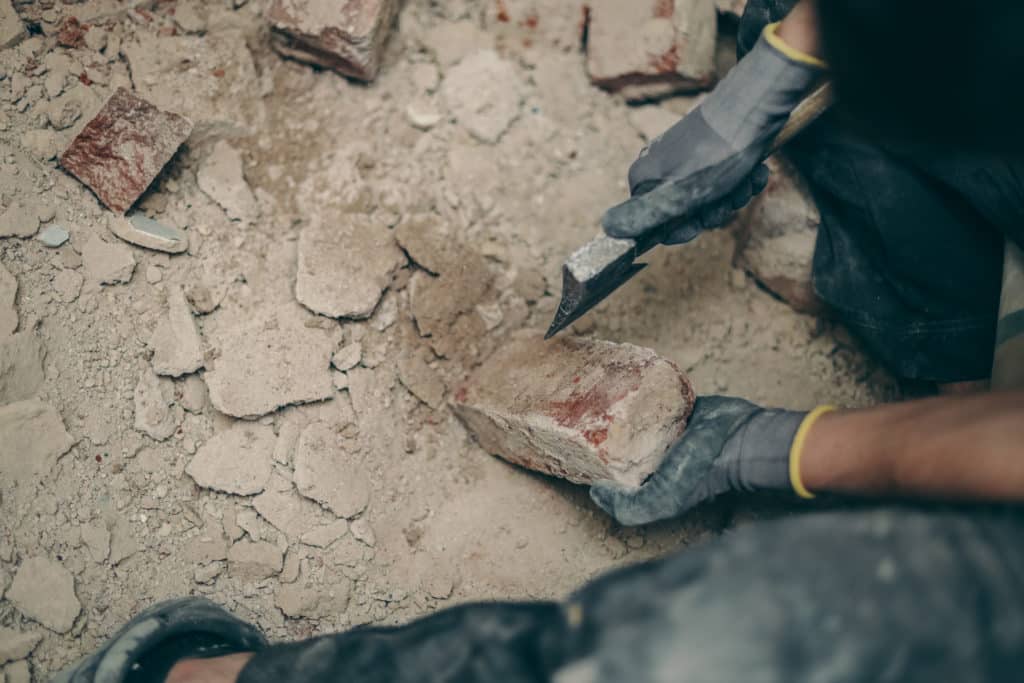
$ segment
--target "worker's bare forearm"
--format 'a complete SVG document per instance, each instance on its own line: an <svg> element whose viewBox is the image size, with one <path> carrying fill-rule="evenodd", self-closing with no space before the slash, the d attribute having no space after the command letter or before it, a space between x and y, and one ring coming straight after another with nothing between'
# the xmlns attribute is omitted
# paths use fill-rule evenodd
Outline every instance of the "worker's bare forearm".
<svg viewBox="0 0 1024 683"><path fill-rule="evenodd" d="M817 7L817 0L800 0L781 23L778 30L778 36L790 46L804 53L818 57L822 57L822 52Z"/></svg>
<svg viewBox="0 0 1024 683"><path fill-rule="evenodd" d="M834 413L822 418L810 432L801 465L805 485L812 491L855 494L1004 501L1024 501L1024 390L970 396L944 397L883 406L865 410Z"/></svg>

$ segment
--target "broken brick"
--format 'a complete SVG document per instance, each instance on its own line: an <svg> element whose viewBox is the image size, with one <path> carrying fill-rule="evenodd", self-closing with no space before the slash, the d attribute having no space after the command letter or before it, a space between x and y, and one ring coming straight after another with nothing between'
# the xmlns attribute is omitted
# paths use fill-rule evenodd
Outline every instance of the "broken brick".
<svg viewBox="0 0 1024 683"><path fill-rule="evenodd" d="M544 341L536 332L518 336L488 359L455 393L451 405L483 449L517 465L586 485L607 478L628 486L638 486L657 468L670 446L683 434L696 397L688 380L676 366L647 349L627 344L567 337Z"/></svg>
<svg viewBox="0 0 1024 683"><path fill-rule="evenodd" d="M108 208L119 213L127 211L149 186L191 133L192 123L180 115L162 111L123 88L118 88L97 115L85 127L60 157L60 165L90 188Z"/></svg>
<svg viewBox="0 0 1024 683"><path fill-rule="evenodd" d="M791 165L772 156L767 163L772 172L765 190L740 213L736 223L736 246L734 264L750 273L761 285L788 303L799 313L820 314L824 309L824 304L814 291L812 279L813 261L821 215L806 184Z"/></svg>
<svg viewBox="0 0 1024 683"><path fill-rule="evenodd" d="M664 97L675 93L705 89L715 81L715 54L717 27L716 8L713 0L645 0L635 3L618 0L592 0L589 4L587 31L587 68L592 83L606 90L623 94L628 100L635 101Z"/></svg>
<svg viewBox="0 0 1024 683"><path fill-rule="evenodd" d="M383 46L397 14L398 0L274 0L266 15L273 28L274 46L282 55L334 70L347 76L366 81L374 80L379 71Z"/></svg>

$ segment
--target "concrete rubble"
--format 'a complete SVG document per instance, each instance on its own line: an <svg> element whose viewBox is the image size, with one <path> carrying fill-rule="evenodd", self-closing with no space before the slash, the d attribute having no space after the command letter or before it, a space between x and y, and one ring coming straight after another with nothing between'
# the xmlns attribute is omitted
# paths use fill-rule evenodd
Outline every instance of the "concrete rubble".
<svg viewBox="0 0 1024 683"><path fill-rule="evenodd" d="M282 55L309 62L360 80L372 81L379 72L383 48L399 8L399 0L273 0L266 16L273 29L274 46Z"/></svg>
<svg viewBox="0 0 1024 683"><path fill-rule="evenodd" d="M111 216L108 221L108 227L111 232L121 239L134 245L157 251L175 254L181 253L187 250L189 242L188 235L183 231L151 219L142 214L137 213L127 218L116 216Z"/></svg>
<svg viewBox="0 0 1024 683"><path fill-rule="evenodd" d="M137 262L130 248L122 244L108 242L93 234L88 239L81 251L82 260L86 274L90 280L102 284L122 284L130 281L134 272Z"/></svg>
<svg viewBox="0 0 1024 683"><path fill-rule="evenodd" d="M22 562L5 597L25 616L58 633L65 633L70 631L81 610L81 605L76 595L73 575L59 563L44 557L32 557Z"/></svg>
<svg viewBox="0 0 1024 683"><path fill-rule="evenodd" d="M259 217L259 210L256 199L243 174L243 162L240 152L222 139L216 143L197 174L197 181L200 189L225 210L230 219L241 221L252 221Z"/></svg>
<svg viewBox="0 0 1024 683"><path fill-rule="evenodd" d="M134 428L157 441L164 441L174 434L181 422L184 412L182 408L174 403L174 383L169 379L160 377L147 365L139 374L134 393Z"/></svg>
<svg viewBox="0 0 1024 683"><path fill-rule="evenodd" d="M362 512L368 504L370 495L370 483L365 471L356 460L355 455L348 450L337 432L328 424L318 422L310 425L302 433L297 444L294 458L295 468L294 478L296 486L301 494L320 503L341 518L353 518Z"/></svg>
<svg viewBox="0 0 1024 683"><path fill-rule="evenodd" d="M0 338L6 335L13 334L18 327L19 318L16 303L18 284L17 278L0 263Z"/></svg>
<svg viewBox="0 0 1024 683"><path fill-rule="evenodd" d="M621 94L629 100L639 101L664 97L676 93L707 89L715 80L716 12L713 0L643 0L637 3L625 3L618 0L595 0L589 3L588 21L587 68L591 81L601 88Z"/></svg>
<svg viewBox="0 0 1024 683"><path fill-rule="evenodd" d="M31 398L36 395L44 381L43 364L45 350L39 337L33 332L25 331L0 339L0 406Z"/></svg>
<svg viewBox="0 0 1024 683"><path fill-rule="evenodd" d="M21 200L15 200L0 213L0 237L13 237L28 238L36 234L40 223L36 207Z"/></svg>
<svg viewBox="0 0 1024 683"><path fill-rule="evenodd" d="M264 490L272 469L271 457L274 449L275 437L272 429L262 425L242 422L216 434L201 447L186 467L185 472L201 487L244 496L257 494Z"/></svg>
<svg viewBox="0 0 1024 683"><path fill-rule="evenodd" d="M0 628L0 665L10 662L24 659L30 655L32 651L42 639L42 633L32 631L24 632L9 628Z"/></svg>
<svg viewBox="0 0 1024 683"><path fill-rule="evenodd" d="M303 229L300 235L298 249L298 269L295 290L297 300L312 311L328 317L362 319L372 314L396 271L406 263L405 259L386 225L373 216L361 214L344 214L337 217L340 222L317 221Z"/></svg>
<svg viewBox="0 0 1024 683"><path fill-rule="evenodd" d="M229 571L232 575L246 580L257 581L275 576L283 569L283 553L273 544L261 541L242 540L232 545L227 556Z"/></svg>
<svg viewBox="0 0 1024 683"><path fill-rule="evenodd" d="M520 115L523 88L514 66L492 50L483 50L466 57L449 71L441 85L441 93L454 118L473 136L484 143L495 144Z"/></svg>
<svg viewBox="0 0 1024 683"><path fill-rule="evenodd" d="M36 239L49 248L56 248L61 246L69 240L70 236L67 230L52 224L44 228L36 235Z"/></svg>
<svg viewBox="0 0 1024 683"><path fill-rule="evenodd" d="M585 485L606 478L628 486L638 486L657 468L669 447L682 435L696 396L687 378L670 362L659 357L652 351L631 345L561 337L545 343L540 335L521 336L504 346L453 393L452 406L484 450L518 465Z"/></svg>
<svg viewBox="0 0 1024 683"><path fill-rule="evenodd" d="M152 366L157 375L177 377L193 373L203 367L205 361L203 344L190 308L180 285L168 288L168 312L166 317L161 318L150 339L149 346L153 351Z"/></svg>
<svg viewBox="0 0 1024 683"><path fill-rule="evenodd" d="M88 186L109 209L123 214L134 204L192 132L192 123L180 115L163 111L121 87L111 97L96 116L82 130L60 157L60 165Z"/></svg>
<svg viewBox="0 0 1024 683"><path fill-rule="evenodd" d="M9 482L18 482L40 479L48 474L57 462L58 458L70 450L75 441L67 432L60 414L51 406L33 399L0 406L0 442L5 446L0 452L0 477Z"/></svg>
<svg viewBox="0 0 1024 683"><path fill-rule="evenodd" d="M0 49L4 49L12 47L19 43L28 35L23 22L12 4L11 0L0 0Z"/></svg>
<svg viewBox="0 0 1024 683"><path fill-rule="evenodd" d="M791 164L774 157L767 162L772 172L765 190L742 211L736 223L737 244L734 259L736 267L744 269L766 288L780 297L799 312L815 315L823 312L824 304L814 291L812 276L814 254L821 217L805 182Z"/></svg>

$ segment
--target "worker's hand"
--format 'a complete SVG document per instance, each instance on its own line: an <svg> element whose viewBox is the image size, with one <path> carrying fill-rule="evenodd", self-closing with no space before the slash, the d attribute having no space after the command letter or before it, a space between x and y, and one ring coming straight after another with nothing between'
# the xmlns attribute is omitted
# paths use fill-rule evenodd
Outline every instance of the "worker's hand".
<svg viewBox="0 0 1024 683"><path fill-rule="evenodd" d="M765 187L768 170L761 165L792 112L822 74L824 65L818 60L790 48L775 35L776 25L769 25L754 48L729 73L697 108L644 149L628 173L632 198L606 212L602 222L607 235L618 238L637 238L654 229L666 234L661 240L672 244L687 241L706 229L728 224L734 213Z"/></svg>
<svg viewBox="0 0 1024 683"><path fill-rule="evenodd" d="M741 399L715 396L697 398L692 417L682 438L673 446L657 471L640 488L630 489L611 482L597 482L591 489L591 498L622 525L635 526L679 516L701 503L730 491L791 490L789 464L792 446L806 413L765 409Z"/></svg>

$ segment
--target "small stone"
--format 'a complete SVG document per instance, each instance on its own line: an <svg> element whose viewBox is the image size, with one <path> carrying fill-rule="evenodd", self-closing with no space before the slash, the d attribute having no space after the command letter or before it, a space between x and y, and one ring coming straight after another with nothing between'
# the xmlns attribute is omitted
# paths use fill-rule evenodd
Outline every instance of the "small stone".
<svg viewBox="0 0 1024 683"><path fill-rule="evenodd" d="M136 265L136 261L130 248L122 244L116 244L105 242L93 233L82 249L83 264L87 275L90 279L103 284L111 284L126 283L130 281Z"/></svg>
<svg viewBox="0 0 1024 683"><path fill-rule="evenodd" d="M39 227L39 221L36 207L17 200L0 213L0 237L16 237L27 238L35 235Z"/></svg>
<svg viewBox="0 0 1024 683"><path fill-rule="evenodd" d="M295 292L297 300L312 311L329 317L363 319L372 315L395 272L407 262L404 255L395 242L388 226L373 216L361 214L342 214L340 224L318 220L303 229L299 237L298 252L298 271Z"/></svg>
<svg viewBox="0 0 1024 683"><path fill-rule="evenodd" d="M18 44L28 35L23 22L12 4L11 0L0 0L0 50L10 48Z"/></svg>
<svg viewBox="0 0 1024 683"><path fill-rule="evenodd" d="M58 633L67 633L72 627L81 610L81 605L75 593L74 579L71 573L60 564L44 557L35 557L23 561L17 572L6 597L20 612L29 618Z"/></svg>
<svg viewBox="0 0 1024 683"><path fill-rule="evenodd" d="M197 567L193 574L193 578L196 583L203 584L210 584L219 576L223 573L225 566L223 562L213 562L208 564Z"/></svg>
<svg viewBox="0 0 1024 683"><path fill-rule="evenodd" d="M358 342L353 342L340 349L332 355L331 364L339 371L345 372L355 367L360 363L362 356L362 345Z"/></svg>
<svg viewBox="0 0 1024 683"><path fill-rule="evenodd" d="M308 426L302 433L296 448L294 480L300 493L324 505L341 518L352 518L362 512L368 504L370 495L370 483L362 467L354 461L353 455L347 451L337 432L325 423L317 422Z"/></svg>
<svg viewBox="0 0 1024 683"><path fill-rule="evenodd" d="M546 341L536 333L520 334L493 355L454 393L453 408L484 450L519 465L585 485L606 478L627 486L639 486L655 469L684 430L696 397L689 382L672 363L658 357L653 351L630 345L567 337Z"/></svg>
<svg viewBox="0 0 1024 683"><path fill-rule="evenodd" d="M182 29L185 33L193 33L198 34L206 32L208 21L202 2L179 2L175 7L174 20L178 27Z"/></svg>
<svg viewBox="0 0 1024 683"><path fill-rule="evenodd" d="M376 543L375 535L371 525L365 517L361 517L351 523L350 528L354 538L370 547L374 547Z"/></svg>
<svg viewBox="0 0 1024 683"><path fill-rule="evenodd" d="M427 98L416 98L407 105L405 111L406 118L412 126L422 130L428 130L432 128L442 121L443 117L442 113L436 108L431 100Z"/></svg>
<svg viewBox="0 0 1024 683"><path fill-rule="evenodd" d="M799 312L813 315L820 314L825 306L814 290L812 279L813 261L821 219L821 215L805 182L791 165L772 156L767 163L772 172L765 190L740 213L736 223L736 250L733 264L749 273L766 288L780 297Z"/></svg>
<svg viewBox="0 0 1024 683"><path fill-rule="evenodd" d="M336 390L341 391L347 389L349 385L349 382L346 373L336 371L332 373L332 381Z"/></svg>
<svg viewBox="0 0 1024 683"><path fill-rule="evenodd" d="M36 400L27 400L0 407L0 452L0 481L15 482L41 479L51 471L59 457L71 449L75 442L65 429L61 416L52 406Z"/></svg>
<svg viewBox="0 0 1024 683"><path fill-rule="evenodd" d="M47 247L52 248L56 248L61 246L67 242L70 236L67 230L59 226L51 224L42 229L35 238Z"/></svg>
<svg viewBox="0 0 1024 683"><path fill-rule="evenodd" d="M349 525L346 520L337 520L335 522L315 528L302 534L300 539L302 543L316 547L327 548L348 533Z"/></svg>
<svg viewBox="0 0 1024 683"><path fill-rule="evenodd" d="M153 350L152 367L158 375L177 377L195 372L204 366L204 354L203 343L193 319L190 307L180 286L173 286L168 289L168 316L160 320L149 342L149 347Z"/></svg>
<svg viewBox="0 0 1024 683"><path fill-rule="evenodd" d="M274 527L290 538L297 538L310 531L327 525L333 521L333 517L314 502L298 495L291 482L275 474L270 479L262 493L253 499L253 507L259 515Z"/></svg>
<svg viewBox="0 0 1024 683"><path fill-rule="evenodd" d="M642 100L709 88L716 78L715 51L717 36L717 20L714 2L710 0L646 0L640 5L613 0L592 0L589 4L587 31L587 69L591 82L608 91L621 93L629 100Z"/></svg>
<svg viewBox="0 0 1024 683"><path fill-rule="evenodd" d="M95 524L91 525L83 525L80 532L82 539L89 551L90 555L95 562L100 563L104 562L109 555L110 551L111 535L108 529L102 524Z"/></svg>
<svg viewBox="0 0 1024 683"><path fill-rule="evenodd" d="M43 360L46 354L40 338L33 332L22 332L0 339L0 406L31 398L36 395L44 381Z"/></svg>
<svg viewBox="0 0 1024 683"><path fill-rule="evenodd" d="M0 338L14 333L19 323L19 318L16 303L18 284L16 277L12 274L0 262Z"/></svg>
<svg viewBox="0 0 1024 683"><path fill-rule="evenodd" d="M54 276L53 283L53 288L56 299L63 303L71 303L77 299L81 290L84 280L83 276L74 270L66 269L59 272Z"/></svg>
<svg viewBox="0 0 1024 683"><path fill-rule="evenodd" d="M222 139L217 142L211 153L204 161L197 175L197 179L200 189L225 210L231 220L252 221L259 217L259 209L254 195L243 175L243 161L240 152Z"/></svg>
<svg viewBox="0 0 1024 683"><path fill-rule="evenodd" d="M372 81L378 74L384 45L397 15L400 3L396 0L274 0L266 15L273 29L274 47L284 56L315 64L363 81Z"/></svg>
<svg viewBox="0 0 1024 683"><path fill-rule="evenodd" d="M489 332L494 330L501 326L504 319L504 315L501 306L497 301L485 304L480 304L476 306L476 310L481 319L484 323L485 329Z"/></svg>
<svg viewBox="0 0 1024 683"><path fill-rule="evenodd" d="M37 129L35 130L29 130L23 133L21 141L23 146L33 157L39 161L48 161L54 158L59 151L59 142L55 132L47 129Z"/></svg>
<svg viewBox="0 0 1024 683"><path fill-rule="evenodd" d="M431 597L438 600L446 600L451 597L454 590L454 583L451 577L439 574L433 574L427 578L424 582L423 588L427 593Z"/></svg>
<svg viewBox="0 0 1024 683"><path fill-rule="evenodd" d="M186 286L185 291L186 297L197 314L202 315L211 313L219 307L222 300L226 293L226 288L222 287L218 288L211 287L201 282L195 282Z"/></svg>
<svg viewBox="0 0 1024 683"><path fill-rule="evenodd" d="M48 120L54 129L62 131L70 128L86 114L96 112L99 107L99 101L91 88L80 86L74 88L51 101L47 108L47 114Z"/></svg>
<svg viewBox="0 0 1024 683"><path fill-rule="evenodd" d="M37 632L23 632L8 628L0 628L0 665L27 658L42 639L42 634Z"/></svg>
<svg viewBox="0 0 1024 683"><path fill-rule="evenodd" d="M204 377L212 404L221 412L239 418L257 418L287 405L313 402L333 398L336 393L329 372L331 354L340 333L336 328L326 330L305 325L306 317L287 311L274 311L267 313L256 313L249 322L208 338L210 345L222 351L214 363L210 363Z"/></svg>
<svg viewBox="0 0 1024 683"><path fill-rule="evenodd" d="M232 545L228 552L228 563L229 571L232 576L246 580L256 581L266 579L276 575L283 569L283 552L271 543L246 540L242 540Z"/></svg>
<svg viewBox="0 0 1024 683"><path fill-rule="evenodd" d="M164 441L175 432L183 417L183 410L178 406L173 405L174 384L170 379L159 377L148 365L141 371L134 393L134 428L157 441Z"/></svg>
<svg viewBox="0 0 1024 683"><path fill-rule="evenodd" d="M417 354L406 354L398 359L398 376L403 385L417 398L435 410L441 408L444 403L445 385L435 371L429 367L423 359Z"/></svg>
<svg viewBox="0 0 1024 683"><path fill-rule="evenodd" d="M333 577L330 584L316 584L309 581L303 574L294 582L280 586L275 595L275 604L287 617L313 619L335 619L338 615L345 614L349 603L352 585L350 581L344 577Z"/></svg>
<svg viewBox="0 0 1024 683"><path fill-rule="evenodd" d="M239 422L226 430L218 433L201 446L184 471L201 487L244 496L257 494L264 490L272 470L271 458L276 438L271 428L257 424Z"/></svg>
<svg viewBox="0 0 1024 683"><path fill-rule="evenodd" d="M146 268L145 275L146 281L150 284L157 284L163 279L163 273L162 269L156 266L151 265Z"/></svg>
<svg viewBox="0 0 1024 683"><path fill-rule="evenodd" d="M60 165L94 191L107 207L118 213L126 212L150 185L192 131L192 123L178 115L162 111L123 88L118 88L99 112L83 129L61 156Z"/></svg>
<svg viewBox="0 0 1024 683"><path fill-rule="evenodd" d="M457 120L469 133L482 142L490 144L496 143L513 122L519 117L523 94L522 83L513 65L499 56L494 50L481 50L465 58L449 71L441 87L441 92L449 108Z"/></svg>
<svg viewBox="0 0 1024 683"><path fill-rule="evenodd" d="M127 218L120 216L111 216L108 222L108 227L112 233L121 239L134 245L158 251L175 254L188 250L189 240L185 232L151 219L140 213L136 213Z"/></svg>
<svg viewBox="0 0 1024 683"><path fill-rule="evenodd" d="M202 413L206 406L207 398L207 391L206 386L202 379L197 375L188 375L180 385L180 395L178 399L179 404L188 412L196 414Z"/></svg>

